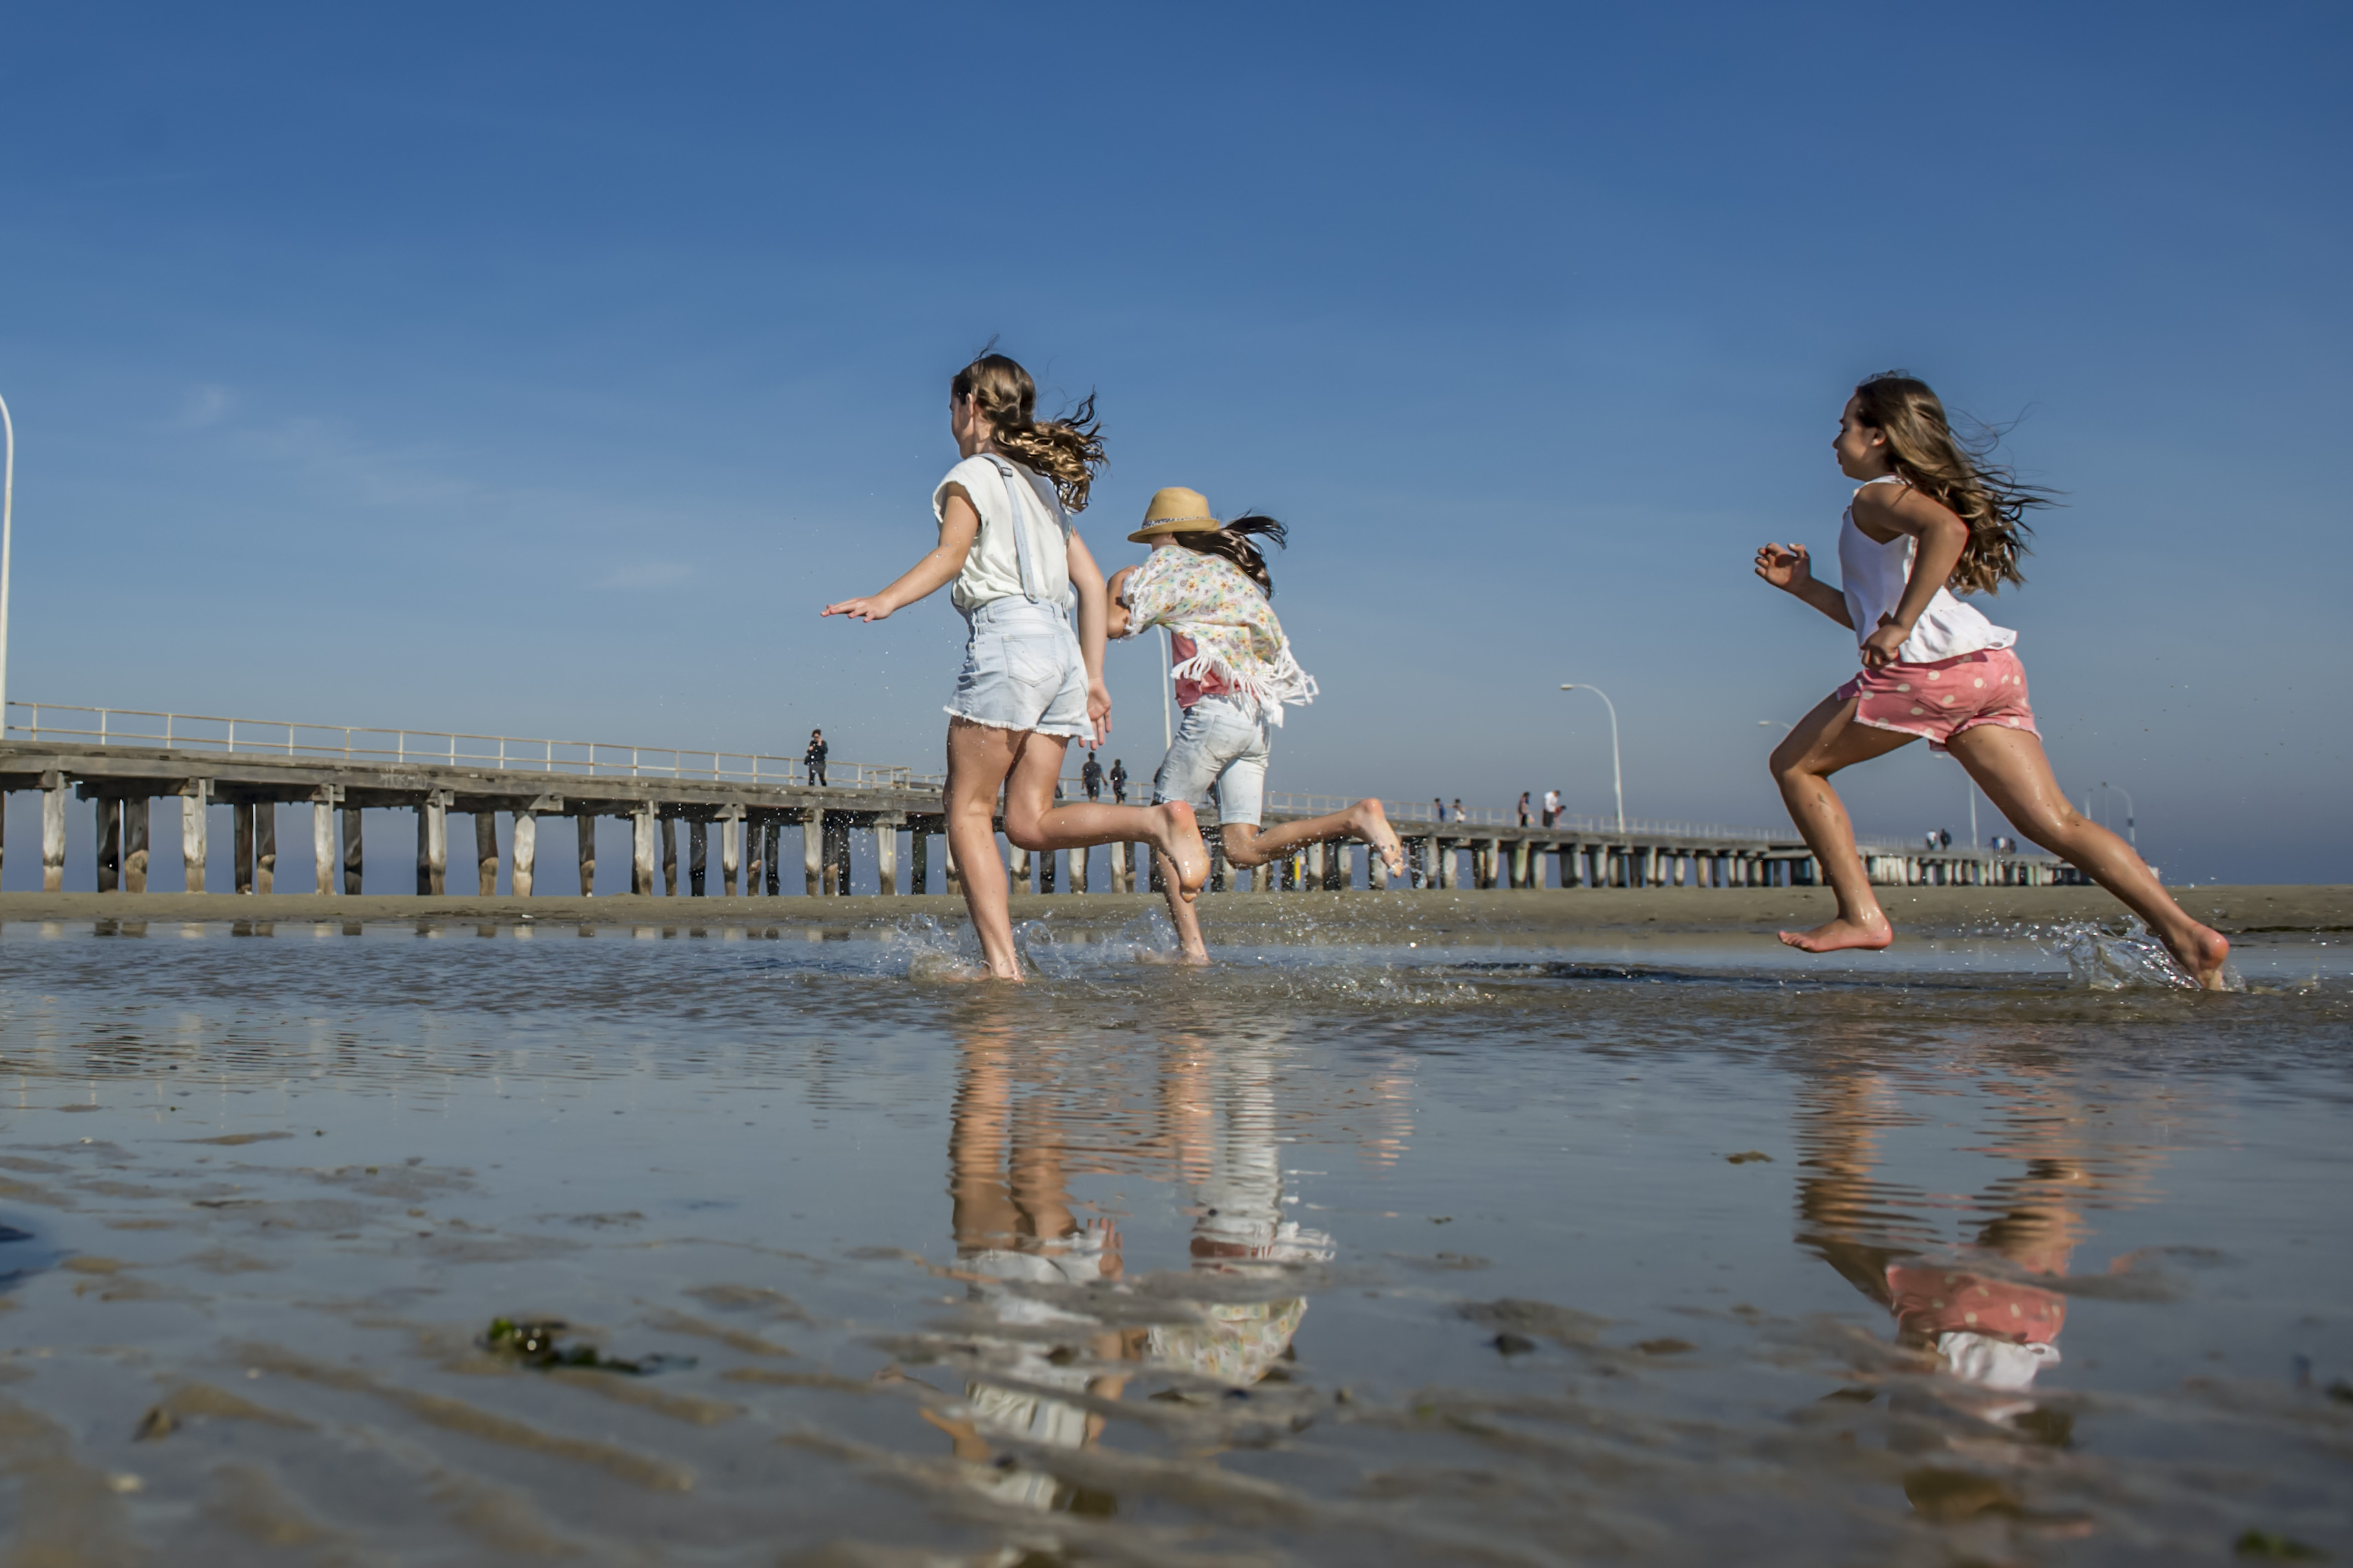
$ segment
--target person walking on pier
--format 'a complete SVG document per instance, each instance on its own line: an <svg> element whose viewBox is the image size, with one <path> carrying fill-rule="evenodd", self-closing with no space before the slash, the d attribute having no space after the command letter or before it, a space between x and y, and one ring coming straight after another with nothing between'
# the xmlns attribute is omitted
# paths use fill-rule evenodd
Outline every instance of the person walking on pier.
<svg viewBox="0 0 2353 1568"><path fill-rule="evenodd" d="M1008 879L993 825L1001 789L1006 837L1019 848L1043 852L1145 841L1169 859L1171 898L1190 900L1208 880L1208 857L1190 805L1180 802L1146 807L1053 803L1071 740L1098 744L1109 731L1111 700L1102 674L1105 631L1105 582L1067 514L1084 508L1092 477L1104 459L1091 395L1067 419L1038 421L1034 381L1012 358L986 351L951 380L950 428L961 458L933 494L939 544L881 592L826 605L822 614L874 623L951 584L951 602L967 621L967 645L949 713L944 817L951 849L991 976L1023 979L1011 927Z"/></svg>
<svg viewBox="0 0 2353 1568"><path fill-rule="evenodd" d="M1560 811L1560 796L1557 789L1548 789L1544 795L1542 824L1546 828L1556 826Z"/></svg>
<svg viewBox="0 0 2353 1568"><path fill-rule="evenodd" d="M1805 546L1767 542L1756 553L1756 574L1855 633L1863 670L1824 700L1774 750L1769 766L1790 814L1837 895L1838 917L1809 931L1782 931L1781 941L1808 952L1886 948L1894 938L1829 775L1923 738L1954 756L2017 829L2082 870L2137 913L2199 986L2224 989L2228 942L2184 912L2131 847L2071 807L2053 776L2029 705L2023 668L2012 648L2018 637L1955 596L2024 582L2017 562L2026 547L2025 509L2049 503L1954 435L1940 400L1924 382L1894 371L1861 383L1842 410L1833 450L1841 473L1857 482L1838 541L1841 588L1815 580Z"/></svg>
<svg viewBox="0 0 2353 1568"><path fill-rule="evenodd" d="M827 784L826 773L827 760L829 749L823 738L821 730L813 729L804 760L808 783L815 787L825 787Z"/></svg>
<svg viewBox="0 0 2353 1568"><path fill-rule="evenodd" d="M1517 826L1523 828L1530 826L1531 800L1531 793L1524 791L1517 803Z"/></svg>
<svg viewBox="0 0 2353 1568"><path fill-rule="evenodd" d="M1282 725L1284 706L1310 703L1317 684L1299 665L1270 604L1271 579L1255 538L1284 543L1283 524L1254 514L1220 525L1199 492L1179 487L1158 490L1147 507L1144 525L1129 541L1152 546L1144 563L1121 570L1112 580L1108 635L1125 638L1158 625L1170 632L1176 699L1185 718L1154 780L1155 802L1217 803L1224 856L1243 869L1268 865L1309 844L1351 838L1369 845L1395 877L1405 874L1404 852L1378 799L1367 797L1344 811L1261 831L1264 784L1273 729ZM1171 894L1169 907L1186 961L1208 963L1197 910Z"/></svg>
<svg viewBox="0 0 2353 1568"><path fill-rule="evenodd" d="M1128 775L1121 759L1115 757L1107 779L1113 791L1115 804L1125 805Z"/></svg>
<svg viewBox="0 0 2353 1568"><path fill-rule="evenodd" d="M1082 769L1081 777L1082 785L1088 800L1092 802L1100 800L1103 773L1093 751L1090 750Z"/></svg>

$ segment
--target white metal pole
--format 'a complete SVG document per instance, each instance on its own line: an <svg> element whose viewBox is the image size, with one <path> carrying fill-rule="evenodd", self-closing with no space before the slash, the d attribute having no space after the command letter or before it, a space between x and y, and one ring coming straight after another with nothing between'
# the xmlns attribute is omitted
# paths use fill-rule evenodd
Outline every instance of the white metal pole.
<svg viewBox="0 0 2353 1568"><path fill-rule="evenodd" d="M1603 700L1609 714L1612 743L1613 774L1617 817L1617 831L1622 837L1627 831L1623 805L1622 778L1618 722L1613 703L1599 688L1583 683L1566 683L1561 686L1562 690L1591 689Z"/></svg>
<svg viewBox="0 0 2353 1568"><path fill-rule="evenodd" d="M13 422L4 399L0 399L0 431L5 431L5 475L0 477L0 740L5 737L6 695L6 667L11 552L12 553L14 443Z"/></svg>
<svg viewBox="0 0 2353 1568"><path fill-rule="evenodd" d="M1164 754L1173 747L1173 655L1166 628L1163 626L1160 629L1164 730ZM5 626L5 621L0 621L0 626Z"/></svg>

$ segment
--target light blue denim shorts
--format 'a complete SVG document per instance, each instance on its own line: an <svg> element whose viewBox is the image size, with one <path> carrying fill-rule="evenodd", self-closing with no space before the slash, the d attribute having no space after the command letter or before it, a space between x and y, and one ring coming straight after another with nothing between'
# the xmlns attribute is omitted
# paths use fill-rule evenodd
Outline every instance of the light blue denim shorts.
<svg viewBox="0 0 2353 1568"><path fill-rule="evenodd" d="M1219 824L1260 825L1262 816L1265 774L1270 759L1270 728L1254 702L1219 696L1205 696L1187 710L1155 780L1154 804L1180 800L1199 809L1215 804Z"/></svg>
<svg viewBox="0 0 2353 1568"><path fill-rule="evenodd" d="M1087 693L1084 666L1071 622L1062 606L1008 597L977 606L966 614L969 637L954 699L945 710L950 715L994 728L1082 739L1092 735L1086 710Z"/></svg>

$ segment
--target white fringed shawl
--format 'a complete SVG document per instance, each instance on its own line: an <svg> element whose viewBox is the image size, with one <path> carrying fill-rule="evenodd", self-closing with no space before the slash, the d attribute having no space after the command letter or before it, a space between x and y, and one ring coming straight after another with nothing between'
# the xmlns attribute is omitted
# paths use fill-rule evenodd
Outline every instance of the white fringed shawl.
<svg viewBox="0 0 2353 1568"><path fill-rule="evenodd" d="M1222 678L1239 693L1254 700L1271 725L1282 726L1283 706L1311 704L1318 690L1316 680L1301 668L1265 595L1237 565L1223 559L1179 547L1157 549L1125 578L1122 595L1130 610L1129 637L1157 624L1192 640L1198 651L1171 672L1177 679Z"/></svg>

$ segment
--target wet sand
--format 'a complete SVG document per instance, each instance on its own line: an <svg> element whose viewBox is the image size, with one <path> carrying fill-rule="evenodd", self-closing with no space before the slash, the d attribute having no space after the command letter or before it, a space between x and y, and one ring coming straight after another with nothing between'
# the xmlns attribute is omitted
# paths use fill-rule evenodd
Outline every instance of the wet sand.
<svg viewBox="0 0 2353 1568"><path fill-rule="evenodd" d="M1201 906L1208 940L1387 942L1553 939L1603 932L1767 934L1780 928L1818 924L1835 911L1827 889L1769 889L1206 894ZM818 925L871 931L924 917L945 923L963 919L962 899L940 895L834 899L556 897L524 900L475 897L14 893L0 895L0 921L320 921L657 925ZM1917 936L1953 936L2083 921L2122 922L2129 913L2097 888L1989 889L1882 888L1881 900L1900 931ZM2353 931L2353 887L2334 884L2175 889L2184 908L2225 934ZM1075 931L1113 931L1165 905L1152 894L1029 895L1013 900L1014 918Z"/></svg>
<svg viewBox="0 0 2353 1568"><path fill-rule="evenodd" d="M2353 956L2330 935L2244 934L2245 994L2179 992L2144 966L2052 959L2066 922L1815 962L1747 929L1672 931L1640 913L1737 914L1725 894L1240 896L1218 972L1173 969L1143 900L1032 900L1028 987L944 985L953 901L834 900L828 916L891 915L868 932L791 921L810 900L709 901L690 923L670 900L534 900L529 921L465 900L77 900L176 918L18 920L0 941L0 1558L20 1563L938 1564L1206 1563L2084 1564L2227 1562L2242 1539L2353 1552L2353 1263L2336 1227L2347 1138ZM564 1319L560 1339L636 1368L532 1365L489 1334L500 1319ZM1609 918L1553 938L1506 926L1551 902ZM1374 944L1333 940L1351 920L1386 920ZM1767 924L1794 900L1733 894Z"/></svg>

